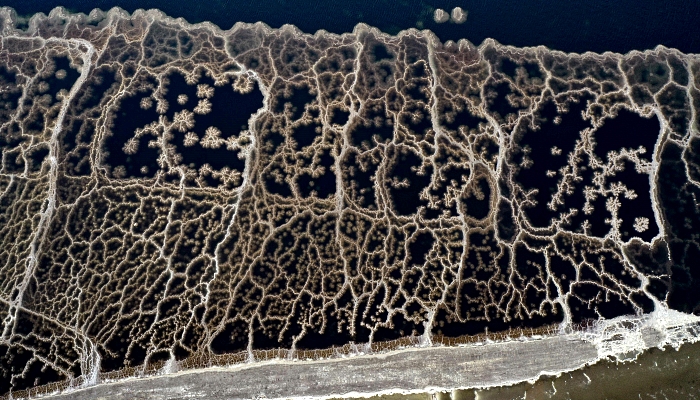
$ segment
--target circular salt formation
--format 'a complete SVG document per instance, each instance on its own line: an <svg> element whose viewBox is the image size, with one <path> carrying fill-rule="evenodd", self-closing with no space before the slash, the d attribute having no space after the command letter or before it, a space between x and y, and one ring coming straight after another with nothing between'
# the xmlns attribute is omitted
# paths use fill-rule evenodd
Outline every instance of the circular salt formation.
<svg viewBox="0 0 700 400"><path fill-rule="evenodd" d="M55 78L60 80L65 78L67 75L67 74L66 70L62 69L59 69L59 70L55 72Z"/></svg>
<svg viewBox="0 0 700 400"><path fill-rule="evenodd" d="M436 9L434 12L434 21L437 23L442 23L446 22L449 18L449 14L444 10L442 9Z"/></svg>
<svg viewBox="0 0 700 400"><path fill-rule="evenodd" d="M468 12L464 10L460 7L456 7L451 11L451 16L452 22L460 24L466 21L468 13Z"/></svg>

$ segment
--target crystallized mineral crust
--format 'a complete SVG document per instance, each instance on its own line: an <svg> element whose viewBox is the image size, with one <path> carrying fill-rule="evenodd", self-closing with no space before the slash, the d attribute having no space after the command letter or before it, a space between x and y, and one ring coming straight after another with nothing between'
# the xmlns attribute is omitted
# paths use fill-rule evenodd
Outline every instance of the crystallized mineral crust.
<svg viewBox="0 0 700 400"><path fill-rule="evenodd" d="M154 11L71 14L60 8L31 18L27 30L17 29L14 11L1 9L0 188L0 394L67 379L95 382L107 373L138 374L137 366L192 365L226 354L252 361L265 350L303 351L398 340L428 344L460 336L556 326L570 327L625 315L641 315L671 307L688 313L698 305L696 260L700 253L700 139L697 129L700 77L699 58L660 46L646 52L566 54L541 47L519 49L488 40L477 47L466 41L441 43L430 31L407 30L393 37L361 24L348 34L306 34L289 25L274 30L263 24L237 24L226 32L208 23L192 25ZM453 9L453 22L464 22L466 11ZM437 9L434 20L444 23L448 13Z"/></svg>

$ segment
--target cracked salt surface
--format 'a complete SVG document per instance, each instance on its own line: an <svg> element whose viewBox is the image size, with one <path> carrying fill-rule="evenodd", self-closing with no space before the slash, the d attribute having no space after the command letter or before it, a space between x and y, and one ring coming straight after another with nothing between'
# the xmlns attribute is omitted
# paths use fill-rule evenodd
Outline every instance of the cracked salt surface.
<svg viewBox="0 0 700 400"><path fill-rule="evenodd" d="M207 23L192 25L152 11L71 14L60 8L32 17L27 30L17 29L14 11L3 7L0 67L3 94L0 100L0 253L0 393L17 398L68 390L70 397L103 391L111 396L153 383L177 392L184 378L213 383L233 377L247 384L223 390L221 396L318 397L445 390L498 386L577 369L601 359L632 360L644 349L696 342L699 298L694 260L699 254L700 141L695 121L700 92L699 57L660 46L646 52L566 54L541 47L519 49L488 40L477 47L466 41L441 43L428 31L409 30L392 37L362 23L348 34L304 34L290 25L274 30L263 24L237 24L227 32ZM303 386L264 381L290 369L307 377ZM207 390L203 383L191 382L188 391ZM155 376L123 383L122 378Z"/></svg>

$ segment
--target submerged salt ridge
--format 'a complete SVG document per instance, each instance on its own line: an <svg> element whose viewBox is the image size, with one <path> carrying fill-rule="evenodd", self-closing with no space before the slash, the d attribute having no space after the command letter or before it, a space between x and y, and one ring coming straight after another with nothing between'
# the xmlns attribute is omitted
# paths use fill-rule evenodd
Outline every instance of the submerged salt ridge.
<svg viewBox="0 0 700 400"><path fill-rule="evenodd" d="M700 65L698 57L662 47L642 53L566 54L543 48L516 49L488 40L477 48L466 41L441 43L428 31L407 30L394 38L362 24L349 34L305 34L288 25L275 31L262 24L238 24L226 32L208 24L189 25L154 11L69 14L61 9L32 18L21 31L10 9L2 9L0 148L1 287L0 393L73 378L95 384L100 373L147 365L175 365L203 357L280 348L298 351L413 337L421 344L440 343L446 337L558 325L565 328L625 316L655 315L671 327L695 323L690 313L700 305L694 261L699 248L700 142L695 108L700 102ZM633 350L694 340L695 330L681 330L676 339L631 340Z"/></svg>

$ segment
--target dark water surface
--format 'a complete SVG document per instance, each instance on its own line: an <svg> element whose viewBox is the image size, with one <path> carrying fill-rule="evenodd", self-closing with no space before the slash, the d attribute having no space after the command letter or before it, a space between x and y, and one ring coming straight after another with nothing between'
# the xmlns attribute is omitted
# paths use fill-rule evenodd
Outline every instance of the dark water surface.
<svg viewBox="0 0 700 400"><path fill-rule="evenodd" d="M237 21L250 22L262 21L275 28L285 24L294 24L306 33L322 29L337 33L349 32L357 23L364 22L392 34L411 27L433 30L442 40L466 38L477 45L487 38L493 38L504 44L519 46L532 46L543 45L568 52L603 51L625 52L652 48L660 44L688 53L700 53L700 2L693 0L652 1L648 0L594 1L570 1L546 0L534 2L511 0L493 1L479 0L465 1L349 0L340 2L328 0L301 1L269 0L247 1L218 0L203 2L148 0L75 0L55 1L33 0L9 0L2 5L14 7L20 15L31 15L37 12L48 13L54 6L62 5L71 11L88 13L94 8L107 9L118 6L130 12L140 8L157 8L174 17L183 17L191 23L210 21L227 30ZM460 25L450 23L438 24L433 21L433 10L439 7L448 11L457 6L469 11L467 21Z"/></svg>

